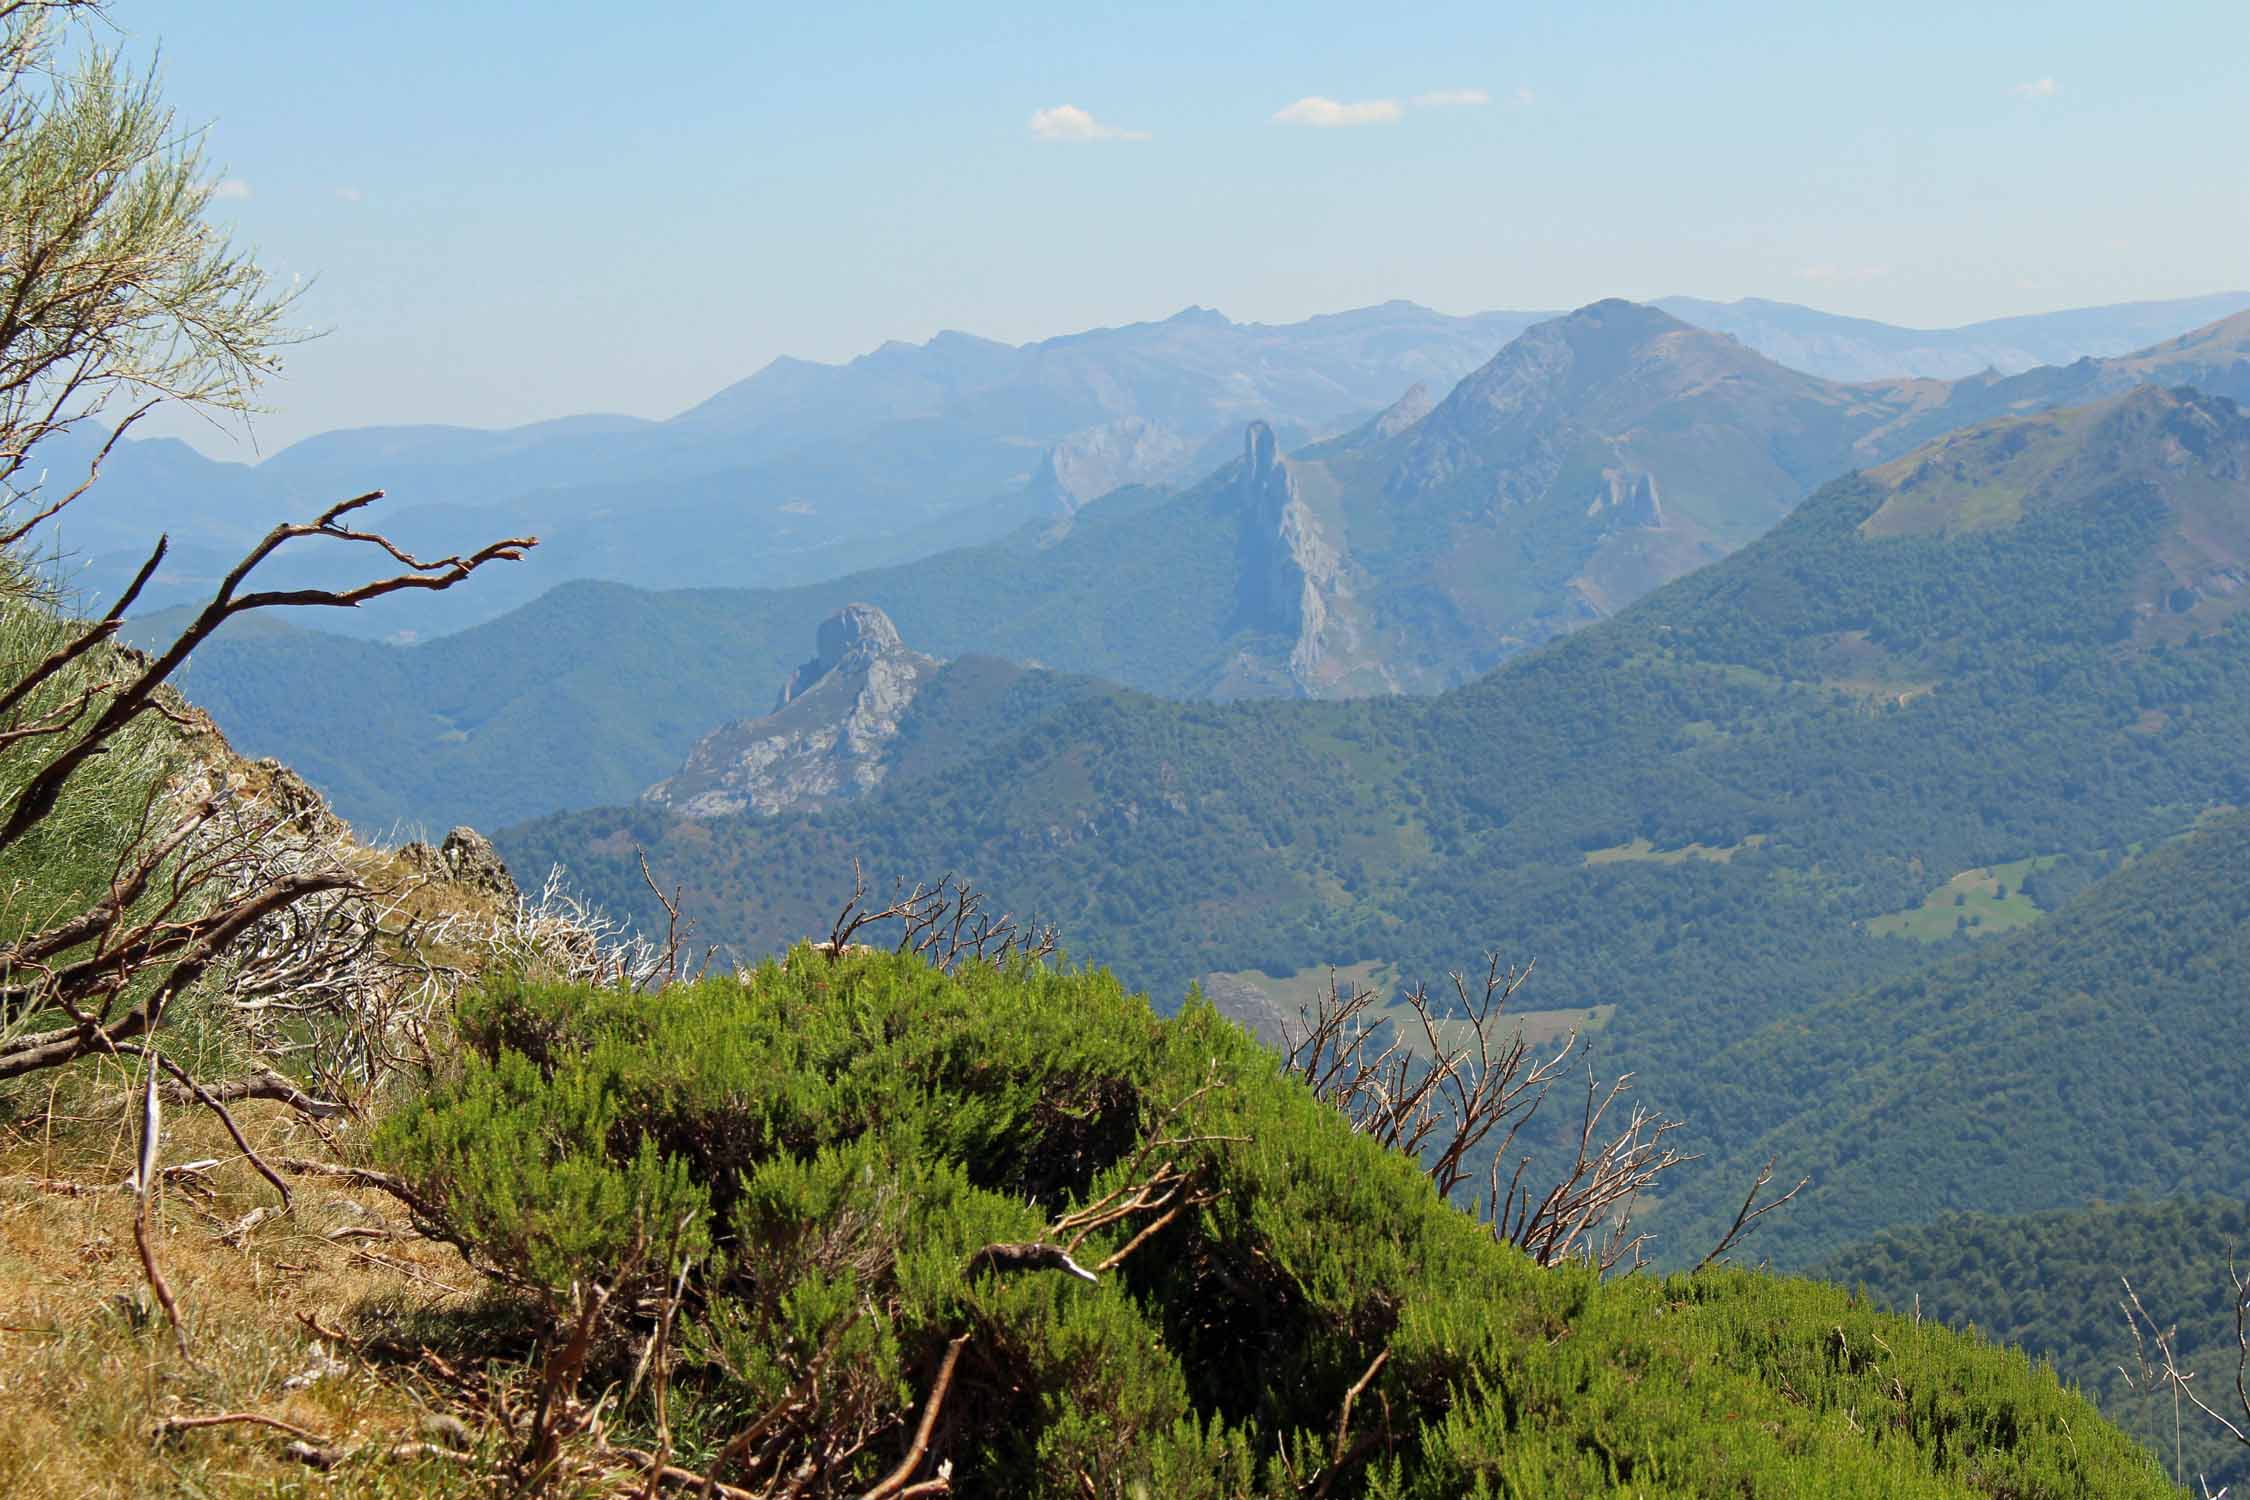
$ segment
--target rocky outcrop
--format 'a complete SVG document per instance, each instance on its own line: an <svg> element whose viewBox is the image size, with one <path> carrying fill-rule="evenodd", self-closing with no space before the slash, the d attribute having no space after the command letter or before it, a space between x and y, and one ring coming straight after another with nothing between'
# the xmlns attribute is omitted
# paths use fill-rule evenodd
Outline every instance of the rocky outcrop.
<svg viewBox="0 0 2250 1500"><path fill-rule="evenodd" d="M648 789L642 799L696 817L809 811L863 796L880 783L887 769L886 753L919 689L941 665L936 659L907 649L889 616L873 605L855 602L820 624L814 656L790 675L771 714L722 726L697 743L678 772Z"/></svg>
<svg viewBox="0 0 2250 1500"><path fill-rule="evenodd" d="M1285 660L1272 665L1292 691L1319 697L1343 674L1366 667L1344 550L1307 500L1291 462L1280 455L1276 436L1267 424L1257 421L1248 426L1239 489L1242 520L1241 622L1260 632L1292 638Z"/></svg>
<svg viewBox="0 0 2250 1500"><path fill-rule="evenodd" d="M1033 479L1033 487L1066 516L1088 501L1125 486L1170 479L1179 474L1194 456L1194 447L1170 429L1141 417L1130 417L1077 431L1047 450Z"/></svg>
<svg viewBox="0 0 2250 1500"><path fill-rule="evenodd" d="M465 825L455 827L448 833L438 851L439 860L453 881L511 906L520 898L518 887L493 843L474 828Z"/></svg>
<svg viewBox="0 0 2250 1500"><path fill-rule="evenodd" d="M1435 408L1436 400L1427 384L1418 382L1380 415L1375 424L1376 436L1383 438L1392 437L1417 425Z"/></svg>
<svg viewBox="0 0 2250 1500"><path fill-rule="evenodd" d="M1611 467L1603 469L1601 482L1585 513L1590 517L1606 517L1612 525L1663 528L1665 520L1655 476L1651 473Z"/></svg>

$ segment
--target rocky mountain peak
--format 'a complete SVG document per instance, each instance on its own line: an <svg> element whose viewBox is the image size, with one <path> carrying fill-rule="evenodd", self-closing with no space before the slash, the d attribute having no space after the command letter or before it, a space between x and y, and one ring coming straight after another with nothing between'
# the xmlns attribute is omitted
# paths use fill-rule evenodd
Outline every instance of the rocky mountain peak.
<svg viewBox="0 0 2250 1500"><path fill-rule="evenodd" d="M817 629L815 656L798 667L784 684L776 704L776 712L818 685L821 681L842 667L864 668L873 658L890 653L903 653L906 649L896 626L882 609L872 604L854 602L823 621Z"/></svg>
<svg viewBox="0 0 2250 1500"><path fill-rule="evenodd" d="M719 727L696 744L678 772L645 791L642 799L694 816L810 811L865 795L881 782L888 768L887 754L916 695L943 664L908 648L887 613L872 604L854 602L822 622L816 631L816 654L791 675L772 714Z"/></svg>
<svg viewBox="0 0 2250 1500"><path fill-rule="evenodd" d="M1248 423L1245 434L1246 485L1254 489L1264 487L1282 466L1276 435L1268 423L1261 420Z"/></svg>
<svg viewBox="0 0 2250 1500"><path fill-rule="evenodd" d="M1194 447L1173 430L1143 417L1129 416L1074 432L1047 450L1032 480L1033 490L1048 499L1059 513L1068 516L1085 503L1127 485L1149 483L1175 475L1194 458Z"/></svg>

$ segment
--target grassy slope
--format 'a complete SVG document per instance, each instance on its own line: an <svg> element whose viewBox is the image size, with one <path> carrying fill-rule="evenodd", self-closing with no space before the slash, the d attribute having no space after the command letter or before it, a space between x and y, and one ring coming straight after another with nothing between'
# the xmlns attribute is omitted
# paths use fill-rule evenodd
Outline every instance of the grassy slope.
<svg viewBox="0 0 2250 1500"><path fill-rule="evenodd" d="M216 1159L222 1164L161 1194L156 1216L157 1254L186 1317L198 1363L182 1362L147 1291L134 1246L132 1197L114 1188L133 1168L136 1124L126 1103L132 1079L114 1069L98 1080L78 1078L54 1107L14 1119L0 1136L0 1490L24 1500L133 1500L153 1496L343 1496L411 1500L486 1493L471 1476L446 1463L358 1463L325 1476L280 1454L287 1435L251 1426L219 1426L152 1443L150 1425L160 1417L251 1410L305 1427L323 1442L402 1441L421 1437L430 1406L403 1385L336 1358L339 1351L297 1319L302 1314L361 1336L419 1336L466 1312L476 1301L456 1253L415 1237L331 1240L333 1231L405 1230L397 1206L376 1192L317 1183L300 1189L296 1213L264 1224L236 1245L218 1239L221 1228L276 1200L211 1117L183 1111L168 1129L168 1161ZM235 1114L262 1153L321 1152L320 1142L277 1105L237 1104Z"/></svg>
<svg viewBox="0 0 2250 1500"><path fill-rule="evenodd" d="M0 1087L0 1492L30 1500L238 1494L446 1496L469 1490L459 1472L426 1464L362 1465L325 1477L283 1458L274 1432L231 1425L152 1441L151 1424L162 1417L255 1409L348 1445L362 1437L412 1438L427 1408L399 1386L341 1367L295 1314L343 1319L369 1332L406 1310L465 1304L453 1252L414 1238L330 1240L330 1231L404 1227L380 1195L322 1184L299 1189L295 1211L228 1242L220 1232L276 1199L214 1117L190 1108L166 1111L163 1164L206 1163L155 1193L152 1244L185 1317L197 1360L182 1361L146 1285L134 1242L134 1198L119 1187L136 1168L140 1116L133 1065L99 1060ZM142 833L142 812L167 785L225 747L154 715L136 722L68 781L55 810L31 835L0 852L0 943L12 941L108 893L119 853ZM85 629L52 613L43 590L0 555L0 663L18 673ZM164 1031L166 1052L194 1067L238 1062L240 1049L212 1019L200 986L175 1001ZM325 1141L290 1110L251 1100L232 1107L254 1146L270 1156L324 1153ZM119 680L124 665L99 648L56 674L17 710L35 723L91 685ZM0 749L0 803L51 757L55 740L34 737ZM378 852L361 849L358 873L378 883L403 882L408 873ZM259 794L260 774L235 764L232 781L248 803ZM40 1029L63 1021L53 1013L9 1016L9 1028ZM454 887L430 886L416 904L435 916Z"/></svg>

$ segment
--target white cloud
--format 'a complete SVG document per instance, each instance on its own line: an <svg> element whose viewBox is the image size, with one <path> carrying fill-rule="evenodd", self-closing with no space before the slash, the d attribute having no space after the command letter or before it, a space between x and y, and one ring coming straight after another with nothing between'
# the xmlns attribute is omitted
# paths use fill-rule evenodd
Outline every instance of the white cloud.
<svg viewBox="0 0 2250 1500"><path fill-rule="evenodd" d="M1483 89L1465 88L1432 91L1415 96L1412 102L1418 107L1438 108L1486 105L1490 103L1490 95Z"/></svg>
<svg viewBox="0 0 2250 1500"><path fill-rule="evenodd" d="M1283 123L1328 128L1394 123L1401 118L1403 111L1398 101L1386 99L1369 100L1346 103L1319 96L1307 96L1275 112L1271 119Z"/></svg>
<svg viewBox="0 0 2250 1500"><path fill-rule="evenodd" d="M1101 122L1085 110L1073 105L1065 104L1033 111L1029 123L1032 132L1043 139L1076 142L1109 140L1142 141L1150 139L1149 132L1117 128Z"/></svg>
<svg viewBox="0 0 2250 1500"><path fill-rule="evenodd" d="M356 187L348 186L338 186L333 189L333 194L336 199L348 203L359 203L365 198L362 190Z"/></svg>
<svg viewBox="0 0 2250 1500"><path fill-rule="evenodd" d="M2018 97L2030 99L2051 98L2058 94L2059 86L2053 77L2043 77L2036 80L2019 83L2013 87L2012 93Z"/></svg>
<svg viewBox="0 0 2250 1500"><path fill-rule="evenodd" d="M231 201L248 200L252 195L251 185L245 180L231 177L216 182L211 188L211 195L214 200Z"/></svg>

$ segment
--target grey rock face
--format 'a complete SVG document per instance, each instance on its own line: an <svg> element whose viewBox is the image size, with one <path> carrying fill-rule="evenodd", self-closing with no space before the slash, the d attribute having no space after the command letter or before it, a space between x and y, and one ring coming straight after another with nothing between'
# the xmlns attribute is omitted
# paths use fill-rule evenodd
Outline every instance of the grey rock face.
<svg viewBox="0 0 2250 1500"><path fill-rule="evenodd" d="M1046 451L1033 485L1048 496L1062 513L1071 513L1086 502L1126 485L1179 477L1194 456L1195 448L1179 434L1142 417L1130 417L1076 431Z"/></svg>
<svg viewBox="0 0 2250 1500"><path fill-rule="evenodd" d="M1376 428L1378 436L1389 438L1420 423L1435 407L1436 401L1428 384L1417 382L1377 419Z"/></svg>
<svg viewBox="0 0 2250 1500"><path fill-rule="evenodd" d="M904 650L903 642L889 616L873 605L853 603L821 623L817 630L815 656L797 668L785 683L776 703L776 712L827 678L854 656L869 660Z"/></svg>
<svg viewBox="0 0 2250 1500"><path fill-rule="evenodd" d="M508 869L490 840L473 828L464 825L453 828L446 836L438 852L441 862L454 881L508 903L518 901L520 893Z"/></svg>
<svg viewBox="0 0 2250 1500"><path fill-rule="evenodd" d="M814 657L791 674L771 715L724 725L696 744L678 772L648 789L642 799L697 817L814 810L865 795L880 783L888 769L887 752L915 695L942 663L907 648L889 617L874 605L853 603L821 624Z"/></svg>
<svg viewBox="0 0 2250 1500"><path fill-rule="evenodd" d="M1344 554L1303 495L1288 461L1280 457L1276 436L1267 424L1255 421L1246 431L1243 479L1246 567L1243 574L1244 608L1249 624L1294 639L1281 671L1297 693L1318 694L1332 657L1355 658L1360 648Z"/></svg>

